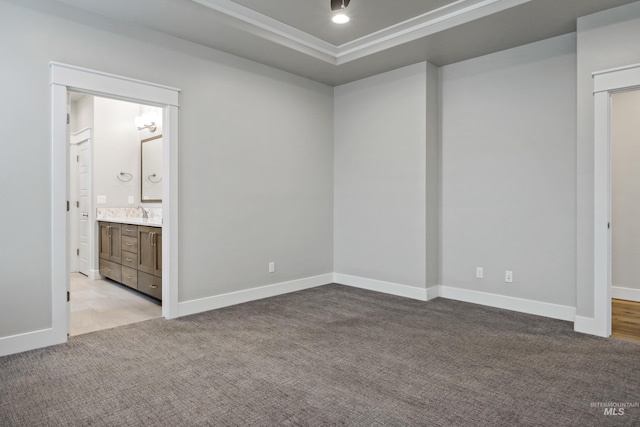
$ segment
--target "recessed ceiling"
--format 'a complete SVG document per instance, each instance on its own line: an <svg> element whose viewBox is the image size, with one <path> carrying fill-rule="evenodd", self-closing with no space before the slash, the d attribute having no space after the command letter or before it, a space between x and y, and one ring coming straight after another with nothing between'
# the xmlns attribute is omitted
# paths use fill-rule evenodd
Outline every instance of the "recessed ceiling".
<svg viewBox="0 0 640 427"><path fill-rule="evenodd" d="M336 25L331 23L330 19L333 14L330 8L330 0L279 0L275 1L261 0L233 0L234 2L305 32L334 45L338 46L435 10L458 1L456 0L351 0L346 12L352 21L346 25Z"/></svg>
<svg viewBox="0 0 640 427"><path fill-rule="evenodd" d="M95 14L111 19L113 31L120 31L124 23L232 54L324 83L335 86L414 63L425 61L441 66L576 31L576 20L580 17L637 1L631 0L351 0L348 10L353 19L347 26L340 27L331 23L330 0L136 0L32 0L26 4L39 4L51 14L55 3L61 16L77 15L80 10L84 11L82 22L89 25ZM103 20L95 19L96 25L105 25ZM152 43L155 37L147 37Z"/></svg>

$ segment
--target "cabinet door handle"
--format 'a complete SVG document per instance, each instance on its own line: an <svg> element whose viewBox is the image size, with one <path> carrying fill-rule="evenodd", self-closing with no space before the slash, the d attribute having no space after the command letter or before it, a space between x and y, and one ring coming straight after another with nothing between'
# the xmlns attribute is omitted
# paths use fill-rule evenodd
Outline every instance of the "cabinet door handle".
<svg viewBox="0 0 640 427"><path fill-rule="evenodd" d="M158 287L158 285L152 284L148 285L150 287L148 288L157 289Z"/></svg>
<svg viewBox="0 0 640 427"><path fill-rule="evenodd" d="M134 261L130 258L126 258L126 261L129 262Z"/></svg>
<svg viewBox="0 0 640 427"><path fill-rule="evenodd" d="M128 246L132 246L132 243L130 242L126 242L124 243Z"/></svg>
<svg viewBox="0 0 640 427"><path fill-rule="evenodd" d="M127 227L126 231L129 232L133 232L133 229L128 229Z"/></svg>
<svg viewBox="0 0 640 427"><path fill-rule="evenodd" d="M153 232L149 232L149 234L150 246L154 246L153 236L154 234Z"/></svg>

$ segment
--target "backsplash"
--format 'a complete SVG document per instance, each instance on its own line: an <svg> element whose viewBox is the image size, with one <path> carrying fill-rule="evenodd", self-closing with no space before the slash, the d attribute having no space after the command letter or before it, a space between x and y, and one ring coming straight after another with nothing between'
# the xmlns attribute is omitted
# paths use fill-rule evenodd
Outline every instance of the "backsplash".
<svg viewBox="0 0 640 427"><path fill-rule="evenodd" d="M147 208L137 207L132 208L128 207L126 208L97 208L97 219L122 218L144 218L142 210L143 208L147 213L148 218L151 222L162 223L162 207L151 207Z"/></svg>

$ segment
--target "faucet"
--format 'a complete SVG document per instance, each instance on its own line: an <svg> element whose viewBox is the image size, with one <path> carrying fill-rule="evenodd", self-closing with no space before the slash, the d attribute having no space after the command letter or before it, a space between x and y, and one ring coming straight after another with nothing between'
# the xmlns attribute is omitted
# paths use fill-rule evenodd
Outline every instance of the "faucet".
<svg viewBox="0 0 640 427"><path fill-rule="evenodd" d="M147 219L148 219L148 214L146 210L140 206L137 207L142 211L142 218Z"/></svg>

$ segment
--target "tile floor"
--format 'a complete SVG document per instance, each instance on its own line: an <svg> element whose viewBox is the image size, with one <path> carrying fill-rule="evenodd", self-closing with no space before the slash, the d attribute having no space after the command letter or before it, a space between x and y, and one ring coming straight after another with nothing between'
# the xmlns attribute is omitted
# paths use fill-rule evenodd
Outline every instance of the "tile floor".
<svg viewBox="0 0 640 427"><path fill-rule="evenodd" d="M79 273L71 273L70 286L71 291L70 310L71 310L69 335L74 336L86 333L115 327L161 317L161 305L159 301L146 296L115 282L106 279L92 280Z"/></svg>

